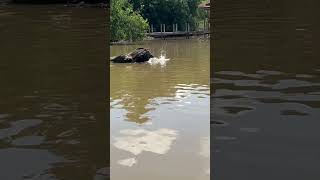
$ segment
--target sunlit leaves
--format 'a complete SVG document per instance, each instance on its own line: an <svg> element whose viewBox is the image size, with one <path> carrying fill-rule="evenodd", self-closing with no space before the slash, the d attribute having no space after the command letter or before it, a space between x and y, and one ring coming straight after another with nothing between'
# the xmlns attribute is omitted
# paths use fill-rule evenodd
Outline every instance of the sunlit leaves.
<svg viewBox="0 0 320 180"><path fill-rule="evenodd" d="M132 5L126 0L112 0L111 3L111 16L110 20L111 26L111 41L121 41L119 40L135 41L143 39L148 29L148 24L147 22L138 12L134 11Z"/></svg>

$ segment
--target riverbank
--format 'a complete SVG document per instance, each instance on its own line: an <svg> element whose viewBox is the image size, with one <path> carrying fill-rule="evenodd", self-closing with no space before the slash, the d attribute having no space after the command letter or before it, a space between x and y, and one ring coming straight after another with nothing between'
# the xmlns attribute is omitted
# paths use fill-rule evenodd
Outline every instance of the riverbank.
<svg viewBox="0 0 320 180"><path fill-rule="evenodd" d="M131 41L123 40L112 42L110 42L110 45L132 45L139 44L143 44L144 41L149 41L155 39L153 38L147 37L142 40L140 41Z"/></svg>
<svg viewBox="0 0 320 180"><path fill-rule="evenodd" d="M110 45L141 45L145 43L145 42L154 41L173 41L178 40L185 41L187 38L185 37L176 37L164 39L148 37L147 38L141 41L137 41L133 42L131 41L127 41L123 40L114 42L110 42ZM189 39L197 39L203 41L210 41L210 36L208 35L204 35L206 36L193 36L189 37Z"/></svg>

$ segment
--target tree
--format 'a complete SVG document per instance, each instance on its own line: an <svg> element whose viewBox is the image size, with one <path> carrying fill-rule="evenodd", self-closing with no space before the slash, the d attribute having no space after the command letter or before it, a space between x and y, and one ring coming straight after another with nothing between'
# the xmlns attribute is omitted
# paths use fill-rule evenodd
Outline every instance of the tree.
<svg viewBox="0 0 320 180"><path fill-rule="evenodd" d="M110 22L111 36L111 41L117 41L121 40L134 41L142 40L144 38L149 26L148 27L148 22L137 12L133 10L132 4L131 4L126 0L112 0L111 3L111 15Z"/></svg>
<svg viewBox="0 0 320 180"><path fill-rule="evenodd" d="M139 12L144 18L148 20L150 24L153 24L155 28L159 29L160 24L166 24L168 28L173 24L178 24L179 30L184 30L187 22L193 28L195 27L197 22L199 21L200 17L203 13L197 6L204 0L129 0L133 5L134 10Z"/></svg>

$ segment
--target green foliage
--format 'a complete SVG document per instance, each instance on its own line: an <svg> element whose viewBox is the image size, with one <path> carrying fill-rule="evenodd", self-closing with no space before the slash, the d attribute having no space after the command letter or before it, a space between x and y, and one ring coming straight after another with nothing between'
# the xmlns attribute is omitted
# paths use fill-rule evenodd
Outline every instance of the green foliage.
<svg viewBox="0 0 320 180"><path fill-rule="evenodd" d="M146 31L147 33L148 27L148 23L138 12L134 11L132 5L126 0L112 0L111 3L111 18L110 16L111 41L117 41L122 40L135 41L142 40L145 36Z"/></svg>
<svg viewBox="0 0 320 180"><path fill-rule="evenodd" d="M134 10L140 12L142 16L148 20L150 24L153 24L155 28L159 29L160 24L166 24L170 28L172 24L178 24L179 30L184 30L187 22L193 30L196 24L203 16L204 12L197 7L204 0L129 0L133 5Z"/></svg>

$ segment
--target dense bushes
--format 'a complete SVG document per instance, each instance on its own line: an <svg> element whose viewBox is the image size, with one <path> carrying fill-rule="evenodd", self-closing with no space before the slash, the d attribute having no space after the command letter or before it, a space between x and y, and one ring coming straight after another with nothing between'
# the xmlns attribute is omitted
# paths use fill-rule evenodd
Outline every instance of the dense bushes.
<svg viewBox="0 0 320 180"><path fill-rule="evenodd" d="M132 5L126 0L112 0L111 3L111 15L110 20L111 28L110 26L111 35L110 37L111 41L118 41L122 40L133 41L142 40L145 36L146 31L147 32L148 28L148 24L146 20L138 13L134 11Z"/></svg>
<svg viewBox="0 0 320 180"><path fill-rule="evenodd" d="M149 23L153 25L159 31L160 24L166 24L169 28L173 24L178 24L179 30L184 30L187 22L193 28L195 27L197 22L201 19L203 20L204 12L197 7L204 0L129 0L129 2L133 4L134 10L140 12L143 17L149 21Z"/></svg>
<svg viewBox="0 0 320 180"><path fill-rule="evenodd" d="M195 30L198 25L197 23L201 21L205 18L206 14L203 10L199 9L198 6L203 0L111 0L111 41L115 41L124 40L132 41L141 40L145 35L149 27L149 25L153 25L154 31L160 31L160 24L166 24L166 30L173 30L173 24L178 24L178 30L182 31L186 29L186 25L189 24L190 30Z"/></svg>

